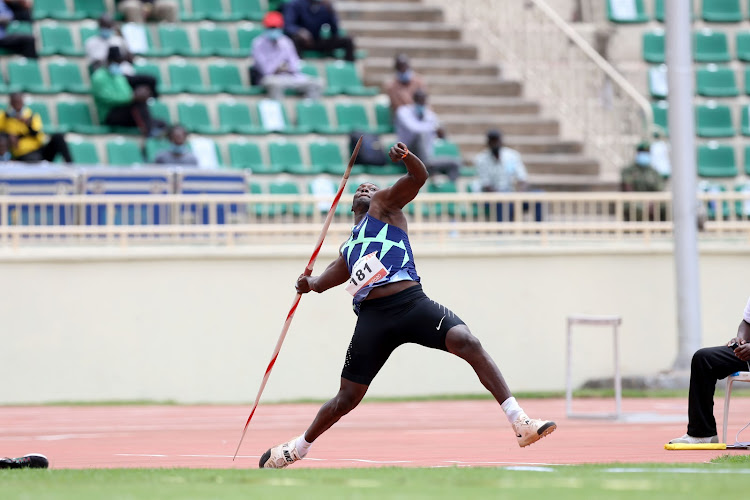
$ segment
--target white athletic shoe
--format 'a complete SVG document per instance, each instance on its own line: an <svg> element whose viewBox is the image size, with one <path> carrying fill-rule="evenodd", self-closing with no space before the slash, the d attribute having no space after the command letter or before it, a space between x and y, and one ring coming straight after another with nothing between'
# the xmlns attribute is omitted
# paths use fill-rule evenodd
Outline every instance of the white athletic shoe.
<svg viewBox="0 0 750 500"><path fill-rule="evenodd" d="M297 437L290 441L276 446L266 451L259 460L259 468L272 468L277 469L284 468L302 458L296 448Z"/></svg>
<svg viewBox="0 0 750 500"><path fill-rule="evenodd" d="M718 436L716 435L709 437L694 437L686 434L681 437L670 440L668 444L701 444L718 443Z"/></svg>
<svg viewBox="0 0 750 500"><path fill-rule="evenodd" d="M521 415L512 425L514 431L516 435L520 447L525 447L541 439L554 431L557 427L555 422L536 419L532 419L525 415Z"/></svg>

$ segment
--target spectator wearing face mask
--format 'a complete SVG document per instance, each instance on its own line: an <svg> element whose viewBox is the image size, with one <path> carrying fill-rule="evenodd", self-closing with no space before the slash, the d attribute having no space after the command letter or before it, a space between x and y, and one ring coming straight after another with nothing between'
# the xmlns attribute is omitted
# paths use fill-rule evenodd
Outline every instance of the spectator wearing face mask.
<svg viewBox="0 0 750 500"><path fill-rule="evenodd" d="M621 172L621 190L628 192L655 192L662 191L664 186L664 180L660 173L653 167L649 143L643 142L637 146L634 163L624 168ZM662 204L656 205L652 202L624 203L624 217L626 221L633 220L643 220L647 217L651 221L656 220L656 208L658 208L659 220L665 220L666 212L666 206Z"/></svg>
<svg viewBox="0 0 750 500"><path fill-rule="evenodd" d="M10 145L10 153L15 161L34 163L45 161L52 162L59 154L66 163L72 163L72 158L63 134L54 134L48 135L44 133L41 116L25 105L24 95L19 92L14 92L9 95L9 104L7 108L0 111L0 133L7 134Z"/></svg>
<svg viewBox="0 0 750 500"><path fill-rule="evenodd" d="M391 111L395 116L395 113L400 106L413 104L413 96L416 91L420 90L426 93L427 89L423 81L422 77L411 69L409 59L407 55L402 53L396 56L395 61L395 74L391 81L387 83L385 90L390 100Z"/></svg>
<svg viewBox="0 0 750 500"><path fill-rule="evenodd" d="M270 11L265 15L263 23L266 29L264 33L254 39L252 46L252 54L254 61L254 68L250 71L256 73L257 83L264 85L271 99L282 99L285 89L292 89L300 91L308 98L318 98L322 92L322 80L302 73L301 69L300 60L292 40L283 33L284 20L281 14L275 11Z"/></svg>
<svg viewBox="0 0 750 500"><path fill-rule="evenodd" d="M155 163L159 164L189 166L199 166L198 159L189 148L188 144L186 144L187 138L187 132L183 126L179 125L175 125L169 129L167 136L170 143L167 149L160 151L155 158Z"/></svg>

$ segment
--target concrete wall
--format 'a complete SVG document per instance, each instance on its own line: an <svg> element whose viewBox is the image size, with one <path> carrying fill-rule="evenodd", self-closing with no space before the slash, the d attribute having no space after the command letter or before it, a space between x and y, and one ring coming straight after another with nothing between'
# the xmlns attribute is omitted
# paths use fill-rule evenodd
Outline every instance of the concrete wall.
<svg viewBox="0 0 750 500"><path fill-rule="evenodd" d="M50 254L0 256L2 339L0 359L4 380L0 394L0 404L70 400L172 399L182 402L248 402L254 397L294 295L292 284L306 263L305 251L288 257L255 255L239 250L214 251L161 249L145 251L58 250ZM621 361L624 375L650 374L670 368L676 351L676 322L673 262L668 249L645 251L486 252L472 256L433 254L416 247L418 268L428 295L451 308L466 321L498 363L514 391L564 389L565 323L567 314L618 314L623 317ZM328 397L336 391L343 359L355 321L348 294L341 288L322 294L304 296L264 395L264 401ZM396 351L370 389L373 395L402 395L476 393L484 391L468 365L449 354L406 345ZM747 252L703 252L701 263L704 345L715 345L733 336L749 293L750 269ZM575 382L612 374L611 336L608 330L580 326L575 332ZM318 272L333 258L330 250L319 260Z"/></svg>

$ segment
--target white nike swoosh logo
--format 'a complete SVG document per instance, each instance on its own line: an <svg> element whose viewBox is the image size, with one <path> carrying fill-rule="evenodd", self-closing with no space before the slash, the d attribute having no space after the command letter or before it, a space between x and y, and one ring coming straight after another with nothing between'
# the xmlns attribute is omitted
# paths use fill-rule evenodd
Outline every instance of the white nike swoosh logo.
<svg viewBox="0 0 750 500"><path fill-rule="evenodd" d="M444 320L445 316L445 314L441 319L437 327L436 326L436 330L439 330L443 320Z"/></svg>

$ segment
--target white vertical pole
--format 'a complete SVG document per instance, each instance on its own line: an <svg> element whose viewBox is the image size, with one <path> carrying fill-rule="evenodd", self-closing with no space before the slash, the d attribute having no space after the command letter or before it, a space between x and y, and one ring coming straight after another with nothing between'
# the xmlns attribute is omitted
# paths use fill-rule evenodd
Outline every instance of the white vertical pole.
<svg viewBox="0 0 750 500"><path fill-rule="evenodd" d="M571 415L572 411L572 350L571 319L569 317L567 323L567 345L566 380L566 415Z"/></svg>
<svg viewBox="0 0 750 500"><path fill-rule="evenodd" d="M691 44L691 21L690 2L683 0L665 0L666 52L669 99L668 119L670 124L674 234L674 250L675 256L678 340L678 353L673 365L673 370L684 370L689 368L693 353L701 347L701 320L698 247L697 240L697 180L694 113L693 106L693 74Z"/></svg>
<svg viewBox="0 0 750 500"><path fill-rule="evenodd" d="M615 371L614 380L616 410L616 418L620 420L622 412L622 385L620 369L619 354L619 318L613 320L613 326L614 332L613 336L614 348L613 350L614 354L614 367Z"/></svg>

